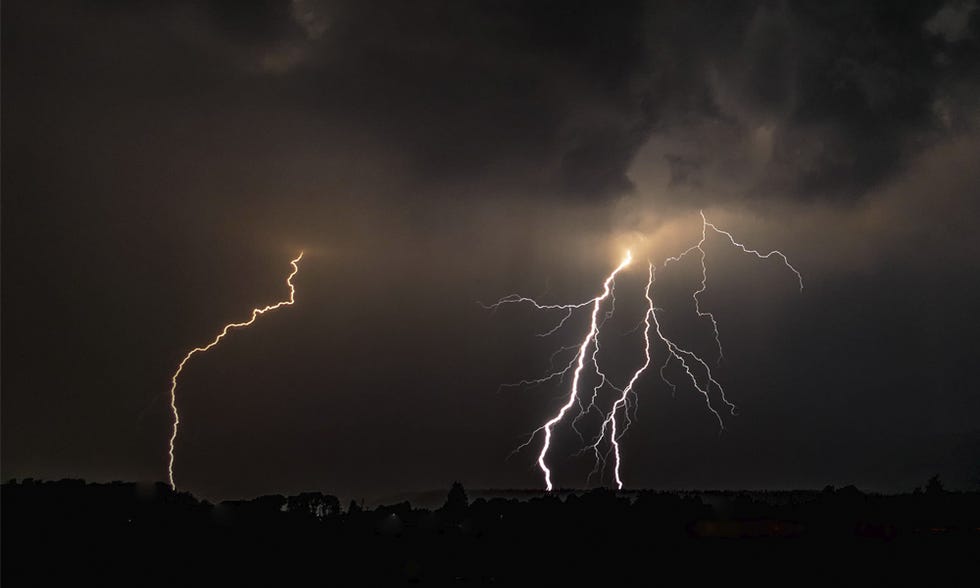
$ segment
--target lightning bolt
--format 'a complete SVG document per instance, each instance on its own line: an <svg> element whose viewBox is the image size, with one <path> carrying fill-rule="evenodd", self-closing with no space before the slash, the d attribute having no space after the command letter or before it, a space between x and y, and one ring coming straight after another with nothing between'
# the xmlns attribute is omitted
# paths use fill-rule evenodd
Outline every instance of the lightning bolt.
<svg viewBox="0 0 980 588"><path fill-rule="evenodd" d="M248 326L254 323L260 315L284 306L294 305L295 299L295 288L292 280L299 270L298 262L304 257L302 250L297 257L290 262L293 269L286 279L286 283L289 288L289 299L261 308L254 308L249 319L243 322L231 323L224 326L217 336L206 345L202 347L195 347L184 356L171 378L170 397L170 405L174 416L172 434L169 441L169 450L168 477L171 488L176 491L174 476L175 446L180 420L176 400L176 390L178 379L188 361L196 354L205 352L217 345L231 330Z"/></svg>
<svg viewBox="0 0 980 588"><path fill-rule="evenodd" d="M774 256L778 257L783 261L784 265L794 273L799 281L800 291L803 292L803 282L802 275L789 262L785 255L777 250L764 254L756 250L750 249L735 240L732 234L719 228L708 221L704 213L700 210L700 215L702 220L701 237L697 243L678 255L666 258L664 262L664 269L671 262L679 262L686 256L694 251L698 252L701 271L700 287L692 293L696 314L702 318L708 318L712 326L714 338L718 352L718 364L723 359L724 353L717 321L713 313L701 310L700 297L707 289L707 276L706 253L703 247L707 239L707 229L710 228L717 233L726 236L732 245L747 253L764 260Z"/></svg>
<svg viewBox="0 0 980 588"><path fill-rule="evenodd" d="M594 452L596 463L593 474L600 471L600 467L605 465L605 457L600 452L599 446L609 429L610 450L614 456L614 475L618 489L623 487L620 472L621 458L619 440L628 429L631 423L627 409L631 395L635 396L634 387L641 374L646 371L652 361L651 354L650 332L653 325L657 337L664 345L668 353L667 362L672 358L680 362L691 382L693 388L703 396L708 409L718 421L720 429L724 431L724 422L721 416L711 403L709 389L711 384L720 391L724 402L731 408L734 415L735 405L726 400L722 386L713 377L707 363L693 352L682 348L664 334L656 314L657 309L651 295L656 277L656 267L648 261L648 279L644 294L648 306L641 324L645 325L644 334L644 351L645 361L633 374L626 387L620 390L621 395L614 403L603 421L598 435L590 447ZM702 367L706 375L707 383L702 385L692 371L688 359L693 363ZM616 415L621 408L626 424L620 432ZM666 362L661 368L661 378L673 389L677 387L662 373Z"/></svg>
<svg viewBox="0 0 980 588"><path fill-rule="evenodd" d="M528 303L538 310L561 310L565 313L553 328L537 336L546 336L556 333L565 325L575 310L592 306L590 329L578 345L563 347L552 355L551 364L557 355L571 348L578 348L577 355L562 368L537 379L523 380L510 386L542 384L556 378L563 380L568 372L574 370L571 385L566 401L554 416L532 432L528 439L511 453L516 453L531 443L539 433L544 433L544 441L537 460L548 492L553 489L551 471L546 461L551 445L553 431L574 405L578 405L579 413L571 422L572 429L581 437L577 424L583 416L596 408L600 390L606 385L619 393L608 411L603 412L599 433L583 450L591 449L595 457L595 466L589 476L604 471L607 457L612 454L614 458L613 474L617 488L622 489L620 440L632 423L629 410L632 399L635 414L636 385L653 360L651 340L658 341L666 351L666 356L659 368L660 379L675 392L677 386L664 371L673 362L679 364L692 388L703 397L708 410L718 422L720 431L724 431L725 424L721 414L712 404L711 391L715 390L721 401L732 415L736 415L736 405L728 399L724 388L714 376L708 362L694 352L682 347L665 334L657 315L653 292L656 280L656 266L648 260L648 277L644 293L647 305L643 318L629 334L643 326L644 362L634 371L624 387L616 387L598 364L599 331L615 310L615 277L632 262L632 255L628 250L625 259L604 279L602 293L590 300L569 304L541 304L533 299L516 294L511 294L484 308L495 310L501 305L515 303ZM696 316L710 322L719 362L724 356L718 322L714 314L702 308L700 296L708 290L708 268L705 245L708 240L708 229L726 238L730 244L743 252L764 260L776 257L796 276L802 293L803 277L782 252L775 250L763 253L738 242L732 234L710 222L701 210L701 233L699 241L677 255L665 258L663 268L696 252L701 270L699 284L692 294ZM589 405L584 405L579 392L579 384L587 359L600 381L593 390ZM611 307L600 320L600 308L608 300ZM604 452L599 448L608 437L608 449Z"/></svg>
<svg viewBox="0 0 980 588"><path fill-rule="evenodd" d="M602 303L612 296L612 285L617 274L632 262L632 255L628 250L623 260L607 277L603 284L602 293L588 301L576 304L558 305L542 305L532 299L513 294L499 300L492 305L483 305L488 309L495 309L504 304L522 302L530 303L537 309L560 309L566 311L566 315L556 329L552 329L549 333L554 331L566 322L571 311L592 305L591 320L591 328L578 347L578 353L563 371L550 374L533 382L543 382L563 374L574 366L572 385L566 401L555 416L533 432L527 442L515 451L527 445L539 432L544 431L544 443L537 461L539 467L544 474L547 490L552 491L551 471L546 462L547 455L550 448L553 428L579 400L579 383L590 345L596 340L600 326L599 316Z"/></svg>
<svg viewBox="0 0 980 588"><path fill-rule="evenodd" d="M595 472L598 468L599 462L598 446L605 434L606 428L610 429L610 440L615 457L614 474L618 489L622 489L623 485L620 476L620 455L619 438L628 427L629 421L627 402L638 379L651 363L651 348L649 336L651 317L655 318L655 309L651 293L655 272L654 266L648 262L648 280L645 291L645 297L648 303L648 307L643 319L644 328L644 349L645 361L633 374L627 384L621 391L621 395L615 402L602 423L599 436L592 447L596 451L597 462ZM617 419L616 415L621 407L627 424L622 433L617 432Z"/></svg>
<svg viewBox="0 0 980 588"><path fill-rule="evenodd" d="M789 262L786 256L780 250L774 250L764 254L756 250L747 248L746 246L736 241L733 235L727 231L721 229L708 221L702 211L700 212L703 221L703 225L709 227L717 233L726 236L733 246L737 247L744 252L755 256L760 259L764 260L769 258L775 256L782 260L783 265L789 269L797 278L799 285L801 294L804 289L803 279L801 273L793 266Z"/></svg>

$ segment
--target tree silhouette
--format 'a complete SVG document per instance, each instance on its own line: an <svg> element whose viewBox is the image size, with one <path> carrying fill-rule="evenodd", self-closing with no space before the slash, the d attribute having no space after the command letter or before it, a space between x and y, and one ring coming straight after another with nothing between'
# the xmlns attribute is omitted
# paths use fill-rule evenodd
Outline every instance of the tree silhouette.
<svg viewBox="0 0 980 588"><path fill-rule="evenodd" d="M938 474L934 474L927 482L926 487L926 493L930 495L940 494L944 492L944 488Z"/></svg>
<svg viewBox="0 0 980 588"><path fill-rule="evenodd" d="M447 497L447 500L444 507L446 510L459 511L465 510L468 505L468 498L463 485L456 480L452 485Z"/></svg>
<svg viewBox="0 0 980 588"><path fill-rule="evenodd" d="M451 487L448 493L446 502L440 510L442 513L446 522L452 524L460 524L466 516L468 505L468 499L465 490L460 482L456 481Z"/></svg>
<svg viewBox="0 0 980 588"><path fill-rule="evenodd" d="M352 500L345 514L334 496L316 492L209 503L161 484L152 487L129 483L87 484L80 480L8 482L0 495L3 547L0 585L73 585L82 582L100 585L181 585L188 577L216 584L306 585L313 579L344 585L384 585L406 581L516 583L535 573L568 584L640 583L650 578L650 553L670 554L656 559L656 566L729 577L741 568L739 563L771 548L778 557L766 558L758 570L779 578L811 573L814 560L842 561L867 584L896 583L919 571L965 576L975 567L976 532L980 527L980 493L945 491L937 475L917 494L866 494L853 486L816 492L640 491L631 495L603 489L557 495L537 493L469 501L462 483L453 483L442 506L434 512L404 502L367 508ZM556 566L552 563L569 556L569 545L582 546L582 565ZM590 565L594 562L616 561L616 566ZM709 558L719 566L703 566Z"/></svg>
<svg viewBox="0 0 980 588"><path fill-rule="evenodd" d="M300 513L321 520L328 516L333 516L340 513L340 504L338 499L334 496L324 494L320 492L306 492L287 498L287 510L290 512Z"/></svg>

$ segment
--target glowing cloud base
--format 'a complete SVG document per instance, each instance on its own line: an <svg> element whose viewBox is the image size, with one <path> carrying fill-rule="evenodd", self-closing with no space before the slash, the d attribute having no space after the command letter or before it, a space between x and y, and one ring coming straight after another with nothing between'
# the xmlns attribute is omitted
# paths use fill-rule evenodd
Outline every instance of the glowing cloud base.
<svg viewBox="0 0 980 588"><path fill-rule="evenodd" d="M569 425L585 441L576 424L587 414L594 410L601 412L602 420L599 432L590 442L586 442L583 451L591 450L595 457L595 465L589 477L602 472L611 453L613 458L613 473L617 488L622 489L620 441L631 424L630 411L631 401L635 407L636 384L652 363L651 337L666 349L665 359L659 368L660 379L674 391L677 385L666 376L664 370L672 360L679 364L694 391L703 396L708 411L717 421L721 431L725 426L723 415L713 404L710 393L713 389L729 414L736 415L736 406L727 398L724 388L715 378L708 362L692 351L682 348L665 334L658 319L653 294L656 278L656 266L648 260L645 292L646 310L640 324L644 327L644 363L634 371L623 388L615 386L600 368L598 360L600 330L615 308L615 277L633 262L632 254L628 250L623 260L605 279L600 294L587 301L569 304L541 304L533 299L513 293L484 308L495 309L508 304L529 304L537 310L564 312L555 327L537 336L548 336L561 330L576 310L591 307L591 321L589 329L579 344L560 348L551 359L564 351L575 348L579 350L572 360L562 368L536 379L528 379L508 386L538 385L556 379L563 380L570 370L573 374L566 400L557 413L532 432L527 441L514 451L519 451L530 444L539 434L543 434L543 443L536 462L543 474L545 487L549 491L553 490L552 471L547 462L555 429L576 405L579 410ZM700 297L707 289L708 272L704 247L709 229L725 238L735 247L762 260L776 257L794 274L803 290L803 276L789 262L783 253L776 250L764 254L737 242L732 234L709 222L702 211L701 240L678 255L666 258L663 263L664 268L692 254L697 254L701 268L699 287L692 294L696 315L710 322L720 362L724 354L717 320L713 314L702 309ZM587 404L583 402L580 384L587 363L599 379ZM619 394L609 409L604 412L597 406L598 391L607 386ZM602 450L603 442L608 439L606 450ZM609 309L602 313L605 304Z"/></svg>

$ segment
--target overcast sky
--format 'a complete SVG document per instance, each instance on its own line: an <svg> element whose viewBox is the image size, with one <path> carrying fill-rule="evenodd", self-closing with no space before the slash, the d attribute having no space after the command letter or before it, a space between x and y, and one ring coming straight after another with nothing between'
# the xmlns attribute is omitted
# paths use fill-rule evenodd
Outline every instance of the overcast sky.
<svg viewBox="0 0 980 588"><path fill-rule="evenodd" d="M804 275L805 291L781 264L740 255L715 235L705 244L710 283L700 302L717 317L726 354L715 374L739 409L723 435L698 394L679 379L675 394L651 371L637 383L638 412L622 446L628 487L781 488L853 483L874 490L909 490L936 472L958 488L980 483L980 391L976 385L980 246L980 15L975 2L599 2L87 1L4 1L2 28L2 477L164 480L170 431L169 377L184 354L254 308L283 299L290 260L303 249L294 305L266 316L190 362L178 385L177 486L212 499L311 489L369 498L463 482L468 487L541 487L537 441L508 460L508 454L565 401L569 384L498 390L499 385L546 373L551 352L582 340L587 312L547 339L534 336L562 317L515 305L490 313L478 305L517 291L551 303L588 300L629 247L638 261L616 281L617 310L602 332L600 359L620 386L642 360L641 320L647 258L658 263L698 242L700 211L755 249L780 249ZM696 315L690 296L699 278L694 258L657 274L663 325L678 341L714 360L711 325ZM582 486L592 465L570 428L557 429L552 464L557 485Z"/></svg>

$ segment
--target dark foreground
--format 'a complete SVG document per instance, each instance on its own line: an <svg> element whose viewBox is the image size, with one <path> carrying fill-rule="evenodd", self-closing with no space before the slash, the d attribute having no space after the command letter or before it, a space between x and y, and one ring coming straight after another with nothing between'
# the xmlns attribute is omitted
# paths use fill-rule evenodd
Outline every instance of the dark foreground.
<svg viewBox="0 0 980 588"><path fill-rule="evenodd" d="M975 581L980 558L980 493L946 493L935 479L926 491L890 496L864 494L852 487L814 492L746 493L633 493L627 496L604 490L523 500L497 498L468 501L461 486L453 487L443 508L414 510L407 502L363 511L353 503L345 510L333 496L313 492L285 498L277 495L213 505L162 485L148 486L128 483L92 484L69 480L41 483L28 480L2 485L2 582L4 586L41 585L84 586L369 585L381 582L548 584L558 581L599 586L624 580L652 585L700 585L708 581L775 584L923 582L969 584Z"/></svg>

